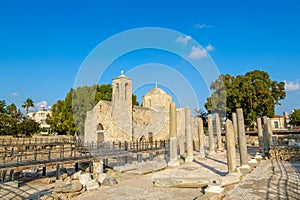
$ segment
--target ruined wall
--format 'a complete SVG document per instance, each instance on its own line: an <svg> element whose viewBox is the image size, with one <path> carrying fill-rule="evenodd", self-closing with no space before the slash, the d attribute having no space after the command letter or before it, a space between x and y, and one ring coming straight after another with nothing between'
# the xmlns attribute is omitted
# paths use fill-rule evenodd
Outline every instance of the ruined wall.
<svg viewBox="0 0 300 200"><path fill-rule="evenodd" d="M162 107L157 106L150 108L134 106L133 111L133 138L140 140L144 136L147 140L149 137L149 133L152 133L153 139L154 140L161 140L168 139L169 137L169 113Z"/></svg>

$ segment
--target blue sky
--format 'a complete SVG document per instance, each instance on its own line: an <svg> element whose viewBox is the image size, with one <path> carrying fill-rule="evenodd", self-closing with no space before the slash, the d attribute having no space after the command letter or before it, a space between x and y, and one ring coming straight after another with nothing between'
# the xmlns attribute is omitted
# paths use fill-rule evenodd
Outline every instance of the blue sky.
<svg viewBox="0 0 300 200"><path fill-rule="evenodd" d="M273 1L269 0L261 1L188 1L160 1L156 0L146 1L12 1L0 1L0 99L4 99L8 103L16 103L19 107L28 96L37 104L44 101L51 105L59 99L63 99L68 91L73 87L80 68L87 57L100 43L115 35L128 30L144 27L160 27L165 28L183 33L182 43L189 37L200 44L215 64L220 73L234 75L243 74L256 68L268 72L272 80L287 81L287 97L276 109L277 114L300 107L300 41L299 37L300 33L300 1ZM164 65L161 71L153 69L153 73L147 72L144 77L151 78L140 87L134 85L136 93L140 99L147 89L154 87L155 83L172 93L177 102L181 98L177 91L186 91L175 86L167 85L161 81L173 78L165 76L170 68L177 72L190 82L191 87L196 93L198 104L200 108L209 94L203 80L198 80L193 70L185 60L168 52L157 50L146 49L122 55L109 66L101 78L100 83L108 82L120 74L120 70L124 69L126 75L132 74L133 83L143 80L143 76L137 73L140 65L151 63ZM108 48L106 53L114 52L119 47ZM182 99L181 107L190 104ZM140 79L135 77L133 71ZM192 108L198 105L193 104Z"/></svg>

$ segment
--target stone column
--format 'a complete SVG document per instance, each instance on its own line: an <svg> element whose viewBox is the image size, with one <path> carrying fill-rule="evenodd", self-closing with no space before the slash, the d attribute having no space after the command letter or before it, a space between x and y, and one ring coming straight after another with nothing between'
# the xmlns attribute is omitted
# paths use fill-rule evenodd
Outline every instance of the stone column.
<svg viewBox="0 0 300 200"><path fill-rule="evenodd" d="M177 122L176 113L176 103L174 102L173 101L170 105L169 120L169 126L170 144L170 160L168 164L169 165L174 166L179 165L177 151L177 132L176 127L177 129L176 120Z"/></svg>
<svg viewBox="0 0 300 200"><path fill-rule="evenodd" d="M264 116L263 119L264 126L263 133L264 149L265 154L269 149L270 147L268 129L268 120L266 116Z"/></svg>
<svg viewBox="0 0 300 200"><path fill-rule="evenodd" d="M271 121L272 120L268 119L267 124L267 129L268 133L269 143L270 147L273 147L273 133L272 128Z"/></svg>
<svg viewBox="0 0 300 200"><path fill-rule="evenodd" d="M205 141L205 137L203 125L203 121L202 118L198 118L198 126L199 142L199 155L198 153L199 158L205 158L205 151L204 147Z"/></svg>
<svg viewBox="0 0 300 200"><path fill-rule="evenodd" d="M232 119L234 131L235 141L237 144L238 140L238 128L237 121L237 117L236 113L233 112L232 115Z"/></svg>
<svg viewBox="0 0 300 200"><path fill-rule="evenodd" d="M237 172L236 155L235 139L234 128L231 121L228 118L226 121L226 140L227 154L228 172L229 173L235 173Z"/></svg>
<svg viewBox="0 0 300 200"><path fill-rule="evenodd" d="M176 130L178 131L178 139L180 156L183 157L185 153L185 143L186 139L185 134L185 109L183 108L179 110L181 111L180 112L182 116L181 118L180 125L180 130Z"/></svg>
<svg viewBox="0 0 300 200"><path fill-rule="evenodd" d="M209 141L209 154L215 154L215 146L214 142L213 129L212 115L210 114L208 114L208 131L209 139L208 137Z"/></svg>
<svg viewBox="0 0 300 200"><path fill-rule="evenodd" d="M187 157L185 158L185 162L193 162L193 139L191 123L191 119L190 108L188 107L186 108L185 109L185 124L186 130L185 128L186 135L187 151Z"/></svg>
<svg viewBox="0 0 300 200"><path fill-rule="evenodd" d="M240 155L240 167L246 168L250 168L250 166L248 164L248 155L247 151L246 138L244 124L244 120L243 111L241 108L237 108L238 127L238 137L239 141Z"/></svg>
<svg viewBox="0 0 300 200"><path fill-rule="evenodd" d="M223 150L222 145L221 130L220 117L218 113L215 114L216 125L217 141L217 149L218 151L222 151Z"/></svg>
<svg viewBox="0 0 300 200"><path fill-rule="evenodd" d="M257 123L258 137L259 145L260 153L264 153L264 149L263 134L261 122L261 118L259 116L257 119Z"/></svg>

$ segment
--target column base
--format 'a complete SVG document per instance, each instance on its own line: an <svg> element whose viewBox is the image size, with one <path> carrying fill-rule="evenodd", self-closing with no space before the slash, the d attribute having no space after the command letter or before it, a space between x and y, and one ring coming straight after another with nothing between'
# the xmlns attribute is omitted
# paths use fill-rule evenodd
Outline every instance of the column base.
<svg viewBox="0 0 300 200"><path fill-rule="evenodd" d="M198 158L203 159L206 157L205 154L204 150L202 151L200 150L198 154Z"/></svg>
<svg viewBox="0 0 300 200"><path fill-rule="evenodd" d="M169 166L179 166L180 165L179 160L174 160L169 162L166 164Z"/></svg>
<svg viewBox="0 0 300 200"><path fill-rule="evenodd" d="M224 190L225 189L220 186L216 186L210 185L205 189L205 194L209 193L218 194L219 194L223 193Z"/></svg>
<svg viewBox="0 0 300 200"><path fill-rule="evenodd" d="M251 172L251 167L248 165L242 165L242 166L238 168L240 172L244 175L245 175Z"/></svg>
<svg viewBox="0 0 300 200"><path fill-rule="evenodd" d="M185 158L185 162L193 162L194 158L193 160L193 156L188 156Z"/></svg>

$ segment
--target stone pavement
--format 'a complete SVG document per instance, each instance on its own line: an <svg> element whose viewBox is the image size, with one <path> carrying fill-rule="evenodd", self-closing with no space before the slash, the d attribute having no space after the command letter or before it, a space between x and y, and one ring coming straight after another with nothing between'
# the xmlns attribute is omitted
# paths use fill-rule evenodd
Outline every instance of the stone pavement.
<svg viewBox="0 0 300 200"><path fill-rule="evenodd" d="M189 178L201 178L216 179L223 177L227 174L227 169L226 152L219 152L204 159L197 159L198 152L194 152L194 161L190 163L181 162L180 166L173 167L169 167L163 170L143 175L138 175L126 173L120 173L112 172L111 176L117 178L119 184L114 186L101 186L100 188L86 192L73 199L81 200L90 199L108 200L112 199L116 200L127 199L134 200L145 199L178 200L197 199L197 197L203 197L203 191L199 188L175 188L155 187L152 181L156 178L164 178L171 177L178 178L182 177ZM238 184L225 187L225 200L247 199L290 199L300 199L300 162L296 163L281 161L262 160L260 164ZM5 186L0 189L0 199L35 199L43 193L47 193L49 189L55 186L52 184L46 184L41 179L21 184L19 188L12 186ZM248 148L248 152L252 157L257 152L258 148ZM239 164L237 152L237 166Z"/></svg>
<svg viewBox="0 0 300 200"><path fill-rule="evenodd" d="M278 199L284 199L293 200L300 199L300 163L293 163L285 161L280 161L262 160L259 166L256 168L249 174L232 190L225 196L224 200L245 200Z"/></svg>
<svg viewBox="0 0 300 200"><path fill-rule="evenodd" d="M112 187L102 186L98 189L94 191L88 191L73 199L82 200L89 199L108 200L112 199L117 200L119 199L136 200L142 199L147 200L155 200L153 199L168 200L170 199L175 200L191 200L203 196L201 188L177 188L155 187L152 181L156 178L182 178L180 177L189 178L204 178L210 179L212 178L217 179L227 174L226 152L220 152L214 155L201 160L197 158L198 152L194 152L194 161L189 163L185 163L181 161L180 166L170 167L160 171L143 175L138 175L122 173L115 174L119 184Z"/></svg>

